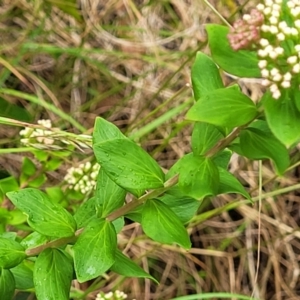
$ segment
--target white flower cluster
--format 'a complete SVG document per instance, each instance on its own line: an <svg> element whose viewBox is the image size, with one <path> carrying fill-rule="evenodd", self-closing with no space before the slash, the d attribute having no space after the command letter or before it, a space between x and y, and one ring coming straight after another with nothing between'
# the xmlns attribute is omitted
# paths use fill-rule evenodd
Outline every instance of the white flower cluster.
<svg viewBox="0 0 300 300"><path fill-rule="evenodd" d="M298 77L300 72L300 44L299 40L300 32L300 20L298 19L300 16L300 0L289 0L286 4L286 12L282 11L283 0L265 0L263 5L262 3L257 5L257 9L264 15L264 23L261 27L261 38L259 41L260 48L258 51L258 55L260 59L258 67L259 66L263 80L262 84L269 87L273 98L276 99L280 98L281 94L281 88L286 89L291 87L293 78ZM293 26L287 24L282 18L283 14L289 14L290 19L295 21L294 22Z"/></svg>
<svg viewBox="0 0 300 300"><path fill-rule="evenodd" d="M93 165L89 162L88 162L80 164L78 167L72 167L68 170L66 175L64 179L68 185L68 188L79 192L83 194L85 194L89 193L93 191L96 185L96 180L100 167L101 166L97 163Z"/></svg>
<svg viewBox="0 0 300 300"><path fill-rule="evenodd" d="M101 293L98 294L96 298L96 300L120 300L127 299L127 295L124 292L117 290L114 292L110 292L105 294Z"/></svg>
<svg viewBox="0 0 300 300"><path fill-rule="evenodd" d="M21 141L24 145L29 146L37 142L41 144L48 145L53 145L54 141L55 140L49 137L50 136L51 136L52 132L51 130L35 128L35 129L27 127L25 129L21 130L19 134L22 138ZM52 125L51 120L38 120L38 124L46 128L52 128Z"/></svg>

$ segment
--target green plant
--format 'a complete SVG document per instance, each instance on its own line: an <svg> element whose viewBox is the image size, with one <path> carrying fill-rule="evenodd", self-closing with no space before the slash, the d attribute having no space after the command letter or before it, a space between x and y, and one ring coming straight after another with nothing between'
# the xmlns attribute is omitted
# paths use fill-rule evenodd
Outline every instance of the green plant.
<svg viewBox="0 0 300 300"><path fill-rule="evenodd" d="M117 235L124 225L124 218L140 223L146 235L155 241L165 244L177 244L188 250L191 244L185 226L193 217L204 199L226 193L240 194L251 203L251 197L240 182L228 170L228 165L233 152L253 160L271 159L278 175L283 175L290 165L290 152L300 140L298 128L300 110L299 85L299 39L293 32L299 33L297 5L292 1L266 1L265 6L261 6L230 29L219 25L208 25L207 29L212 58L199 51L192 68L192 84L196 103L189 110L185 118L194 124L191 143L192 152L181 157L166 174L152 157L133 141L127 137L114 125L102 118L95 119L92 146L96 159L100 166L95 193L90 197L72 214L59 201L65 196L59 191L45 193L37 189L43 181L43 173L33 179L35 168L30 159L25 159L21 183L21 190L17 181L2 182L3 191L18 210L25 213L31 234L22 239L13 233L4 233L0 238L0 299L11 299L15 289L34 289L38 299L69 299L71 280L75 278L82 283L102 275L109 270L127 276L155 279L118 250ZM57 168L62 161L74 148L88 145L89 138L81 135L76 136L53 129L47 124L36 135L32 129L23 131L26 145L37 149L34 153L46 169ZM221 75L222 71L241 77L264 77L263 85L269 88L256 104L235 85L224 86ZM44 154L44 145L50 146L59 153L59 160ZM244 43L245 33L253 32L252 39ZM129 203L125 201L127 193L134 197ZM84 189L80 186L76 189L84 193L93 191ZM57 137L64 146L55 144Z"/></svg>

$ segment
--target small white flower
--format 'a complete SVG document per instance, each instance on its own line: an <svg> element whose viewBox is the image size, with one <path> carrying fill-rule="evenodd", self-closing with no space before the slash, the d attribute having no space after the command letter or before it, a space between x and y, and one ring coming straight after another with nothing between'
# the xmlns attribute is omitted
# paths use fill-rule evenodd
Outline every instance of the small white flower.
<svg viewBox="0 0 300 300"><path fill-rule="evenodd" d="M271 25L270 28L270 33L275 34L277 34L279 31L277 26L273 25Z"/></svg>
<svg viewBox="0 0 300 300"><path fill-rule="evenodd" d="M281 84L281 85L283 88L287 88L291 87L291 85L290 81L283 81Z"/></svg>
<svg viewBox="0 0 300 300"><path fill-rule="evenodd" d="M271 69L270 73L273 77L274 76L279 73L279 70L278 69L274 67L274 68Z"/></svg>
<svg viewBox="0 0 300 300"><path fill-rule="evenodd" d="M262 69L266 67L267 65L267 61L265 60L260 60L258 64L259 68Z"/></svg>
<svg viewBox="0 0 300 300"><path fill-rule="evenodd" d="M259 4L255 7L260 11L262 11L266 8L265 7L264 5L260 3L261 4Z"/></svg>
<svg viewBox="0 0 300 300"><path fill-rule="evenodd" d="M270 70L265 69L261 70L261 76L265 78L268 78L269 76L269 71Z"/></svg>
<svg viewBox="0 0 300 300"><path fill-rule="evenodd" d="M300 71L300 63L298 63L294 65L292 71L295 73L299 73Z"/></svg>
<svg viewBox="0 0 300 300"><path fill-rule="evenodd" d="M291 64L295 64L296 63L298 59L297 56L291 56L287 58L287 63Z"/></svg>
<svg viewBox="0 0 300 300"><path fill-rule="evenodd" d="M289 81L293 78L292 77L291 73L287 72L288 73L285 73L283 77L284 79L284 81Z"/></svg>
<svg viewBox="0 0 300 300"><path fill-rule="evenodd" d="M272 97L275 99L279 99L281 95L280 91L278 89L276 92L272 93Z"/></svg>
<svg viewBox="0 0 300 300"><path fill-rule="evenodd" d="M282 75L278 73L279 74L276 74L273 78L272 77L273 81L277 82L282 80Z"/></svg>
<svg viewBox="0 0 300 300"><path fill-rule="evenodd" d="M278 23L278 18L273 15L271 15L273 16L269 18L269 20L270 24L275 25Z"/></svg>
<svg viewBox="0 0 300 300"><path fill-rule="evenodd" d="M284 33L280 32L277 36L277 39L280 41L284 41L286 37Z"/></svg>
<svg viewBox="0 0 300 300"><path fill-rule="evenodd" d="M269 86L271 82L270 81L269 79L263 79L262 81L262 85L265 86Z"/></svg>
<svg viewBox="0 0 300 300"><path fill-rule="evenodd" d="M264 47L265 47L269 45L269 41L266 39L260 39L259 44Z"/></svg>
<svg viewBox="0 0 300 300"><path fill-rule="evenodd" d="M259 49L258 52L258 56L262 57L266 57L268 55L267 51L263 50L264 49Z"/></svg>

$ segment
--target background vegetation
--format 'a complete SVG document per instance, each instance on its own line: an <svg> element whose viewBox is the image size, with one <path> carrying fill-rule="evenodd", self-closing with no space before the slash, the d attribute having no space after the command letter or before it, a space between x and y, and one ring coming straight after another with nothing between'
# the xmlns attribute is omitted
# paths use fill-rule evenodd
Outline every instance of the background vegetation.
<svg viewBox="0 0 300 300"><path fill-rule="evenodd" d="M79 7L71 0L2 0L0 8L0 116L35 123L40 119L51 119L53 126L72 133L91 133L95 117L101 116L114 123L125 133L140 143L165 169L169 169L177 159L189 151L190 127L183 117L193 102L190 80L190 69L197 50L207 51L204 24L223 22L203 0L163 0L159 1L143 0L78 0ZM216 292L229 292L250 295L263 299L298 299L300 292L299 278L300 274L299 257L300 249L298 228L300 220L298 185L299 168L295 166L282 179L275 176L270 165L266 163L262 165L263 191L263 201L260 214L257 205L245 205L242 200L231 204L236 198L225 196L215 198L204 204L191 223L189 230L193 244L192 249L187 253L177 247L162 246L146 238L137 224L128 224L120 234L121 246L126 254L130 256L159 281L159 286L149 280L126 278L109 273L95 281L83 284L74 282L72 292L77 299L94 299L99 291L107 292L117 289L128 293L128 299L167 299L195 293ZM19 179L24 157L33 157L20 142L19 129L2 124L0 128L0 175L2 180L11 175ZM65 158L57 170L47 171L43 189L61 184L68 169L93 158L91 151L77 149ZM252 197L257 196L259 166L236 156L231 162L231 170L251 192ZM222 0L210 2L226 20L233 21L254 4ZM245 93L255 101L262 95L260 83L244 79L238 81ZM12 230L25 235L24 221L10 224ZM0 213L2 221L2 211L13 209L3 196ZM72 210L79 206L81 202L73 198L65 205ZM18 299L32 299L29 293L20 293ZM224 81L237 80L225 75ZM36 169L41 168L37 162Z"/></svg>

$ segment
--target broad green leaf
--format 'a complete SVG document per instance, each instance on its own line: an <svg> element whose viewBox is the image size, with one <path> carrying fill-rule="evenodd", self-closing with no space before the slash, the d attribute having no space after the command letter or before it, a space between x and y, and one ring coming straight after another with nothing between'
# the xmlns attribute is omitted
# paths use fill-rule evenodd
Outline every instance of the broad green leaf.
<svg viewBox="0 0 300 300"><path fill-rule="evenodd" d="M31 188L27 188L22 190L14 192L7 193L7 197L12 201L14 205L26 214L28 218L28 224L35 230L40 233L48 236L63 237L67 237L73 235L76 229L76 223L71 214L62 207L54 202L44 193L36 189Z"/></svg>
<svg viewBox="0 0 300 300"><path fill-rule="evenodd" d="M27 217L19 209L16 209L8 211L9 213L9 219L7 220L7 224L12 225L19 225L25 223L27 221Z"/></svg>
<svg viewBox="0 0 300 300"><path fill-rule="evenodd" d="M14 191L18 190L19 188L19 184L15 177L11 176L4 178L0 180L0 202L2 197L3 198L7 192Z"/></svg>
<svg viewBox="0 0 300 300"><path fill-rule="evenodd" d="M127 218L135 222L140 223L142 222L142 213L144 204L141 205L132 210L124 216Z"/></svg>
<svg viewBox="0 0 300 300"><path fill-rule="evenodd" d="M65 193L62 189L61 187L57 186L52 186L54 187L49 187L45 189L45 190L47 194L53 202L62 204L62 203L65 199L66 198Z"/></svg>
<svg viewBox="0 0 300 300"><path fill-rule="evenodd" d="M126 277L130 277L147 278L152 280L158 283L156 279L146 272L140 267L130 259L126 256L118 249L117 248L116 253L115 262L110 269L112 271L118 274L122 275Z"/></svg>
<svg viewBox="0 0 300 300"><path fill-rule="evenodd" d="M251 77L259 78L261 77L260 70L258 66L258 59L256 51L252 51L244 50L235 51L230 47L229 42L227 36L229 32L229 28L224 26L214 24L210 24L205 26L208 34L208 39L209 45L211 52L212 57L214 61L218 65L225 71L231 74L235 75L239 77Z"/></svg>
<svg viewBox="0 0 300 300"><path fill-rule="evenodd" d="M169 190L162 196L158 198L161 201L169 207L177 216L183 224L186 224L196 213L199 207L200 203L199 201L193 198L187 196L180 190L178 186L174 186L176 187L173 187Z"/></svg>
<svg viewBox="0 0 300 300"><path fill-rule="evenodd" d="M221 76L220 77L220 72L218 68L211 58L202 52L197 52L196 59L192 67L191 72L191 76L195 100L197 101L206 93L216 89L224 87Z"/></svg>
<svg viewBox="0 0 300 300"><path fill-rule="evenodd" d="M50 238L35 231L31 233L22 240L20 244L26 249L30 249L46 243L52 240Z"/></svg>
<svg viewBox="0 0 300 300"><path fill-rule="evenodd" d="M192 133L192 149L195 156L204 154L216 144L219 140L223 138L223 136L221 132L214 125L206 123L200 122L196 122Z"/></svg>
<svg viewBox="0 0 300 300"><path fill-rule="evenodd" d="M227 169L232 155L232 151L228 149L226 149L222 151L217 153L212 159L215 164L219 167L226 169Z"/></svg>
<svg viewBox="0 0 300 300"><path fill-rule="evenodd" d="M15 289L15 280L13 275L11 271L10 270L2 269L0 267L0 299L3 300L12 300L13 298L14 293Z"/></svg>
<svg viewBox="0 0 300 300"><path fill-rule="evenodd" d="M35 164L29 158L25 157L23 160L22 165L22 169L21 178L25 178L24 177L27 179L31 176L32 176L37 172ZM21 181L22 183L22 180Z"/></svg>
<svg viewBox="0 0 300 300"><path fill-rule="evenodd" d="M191 153L184 156L179 160L175 164L170 170L167 175L167 179L175 175L175 174L179 174L179 180L178 185L185 194L186 195L198 199L202 199L206 196L211 195L216 195L218 190L219 176L217 167L213 161L209 158L202 156L195 156Z"/></svg>
<svg viewBox="0 0 300 300"><path fill-rule="evenodd" d="M97 277L104 273L112 266L115 261L115 254L117 246L117 241L116 232L112 223L102 219L93 219L86 227L83 232L79 237L73 248L74 254L75 271L79 282L84 282Z"/></svg>
<svg viewBox="0 0 300 300"><path fill-rule="evenodd" d="M8 269L14 267L20 263L26 258L25 249L17 242L11 239L0 237L0 268L3 268Z"/></svg>
<svg viewBox="0 0 300 300"><path fill-rule="evenodd" d="M47 248L40 253L35 263L33 276L35 288L36 295L38 300L69 300L70 288L73 275L73 263L71 258L67 253L62 250L53 248Z"/></svg>
<svg viewBox="0 0 300 300"><path fill-rule="evenodd" d="M81 228L86 226L92 219L96 217L96 197L92 197L81 205L76 211L74 215L74 218L77 224L77 228Z"/></svg>
<svg viewBox="0 0 300 300"><path fill-rule="evenodd" d="M300 110L300 90L297 88L296 88L292 90L292 96L295 104L299 112Z"/></svg>
<svg viewBox="0 0 300 300"><path fill-rule="evenodd" d="M121 217L119 218L114 220L112 223L115 229L116 233L122 232L121 231L123 228L125 223L124 218L125 217Z"/></svg>
<svg viewBox="0 0 300 300"><path fill-rule="evenodd" d="M97 182L95 197L96 199L95 203L98 217L103 217L104 219L107 215L123 205L125 200L126 191L118 185L112 180L109 177L106 173L103 168L101 168L98 175Z"/></svg>
<svg viewBox="0 0 300 300"><path fill-rule="evenodd" d="M227 127L232 128L246 124L255 118L257 114L257 110L255 105L252 100L242 93L236 90L232 89L218 89L206 94L197 102L196 102L188 112L186 118L189 120L209 123L216 126Z"/></svg>
<svg viewBox="0 0 300 300"><path fill-rule="evenodd" d="M219 170L220 180L218 194L236 193L240 194L249 200L252 201L250 196L243 186L238 180L236 177L235 177L229 172L223 168L219 167L218 170Z"/></svg>
<svg viewBox="0 0 300 300"><path fill-rule="evenodd" d="M76 0L47 0L45 1L49 3L52 5L57 7L63 11L65 13L71 16L79 22L82 22L82 15L80 14L78 6Z"/></svg>
<svg viewBox="0 0 300 300"><path fill-rule="evenodd" d="M249 128L242 131L240 135L240 148L243 154L248 158L257 160L262 159L271 159L274 163L279 174L283 174L289 165L289 155L287 150L284 145L273 136L269 134L267 134L260 130L255 128Z"/></svg>
<svg viewBox="0 0 300 300"><path fill-rule="evenodd" d="M102 118L98 117L97 117L95 121L94 129L93 134L93 144L95 144L108 141L114 139L127 139L121 132L118 128L118 127Z"/></svg>
<svg viewBox="0 0 300 300"><path fill-rule="evenodd" d="M148 153L131 141L127 139L116 139L94 144L94 152L98 162L110 178L117 184L125 189L132 191L138 191L137 196L141 196L141 190L152 189L163 187L164 181L164 174L157 163Z"/></svg>
<svg viewBox="0 0 300 300"><path fill-rule="evenodd" d="M267 121L270 128L273 133L285 146L289 147L300 140L300 111L298 111L296 106L292 98L286 92L279 100L274 100L268 91L263 98L263 102L265 110Z"/></svg>
<svg viewBox="0 0 300 300"><path fill-rule="evenodd" d="M18 120L21 121L28 122L32 121L32 118L27 110L20 106L19 105L8 102L4 99L1 96L0 99L0 116Z"/></svg>
<svg viewBox="0 0 300 300"><path fill-rule="evenodd" d="M31 268L23 261L22 263L11 269L10 269L13 274L15 279L15 283L16 289L23 290L25 290L30 289L34 287L33 278L33 272Z"/></svg>
<svg viewBox="0 0 300 300"><path fill-rule="evenodd" d="M143 229L147 236L156 241L162 243L167 244L171 244L175 243L181 246L186 249L189 249L191 245L189 237L185 228L180 220L177 216L167 205L160 201L156 199L150 199L144 204L142 214L142 220L141 224Z"/></svg>

